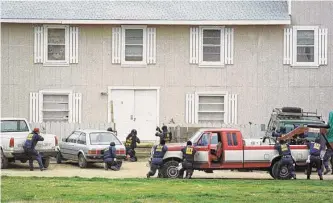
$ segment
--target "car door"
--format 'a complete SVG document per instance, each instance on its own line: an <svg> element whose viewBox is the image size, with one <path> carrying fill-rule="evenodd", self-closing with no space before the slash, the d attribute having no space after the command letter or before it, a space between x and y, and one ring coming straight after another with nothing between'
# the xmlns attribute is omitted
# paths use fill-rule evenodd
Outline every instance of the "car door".
<svg viewBox="0 0 333 203"><path fill-rule="evenodd" d="M204 132L198 140L196 144L194 146L197 151L196 156L195 154L194 161L197 163L208 163L208 157L209 153L208 153L210 142L211 137L211 133L209 132Z"/></svg>
<svg viewBox="0 0 333 203"><path fill-rule="evenodd" d="M82 133L78 131L74 131L65 141L62 148L61 147L61 152L63 156L65 159L76 160L78 159L76 155L78 154L76 145L78 137Z"/></svg>
<svg viewBox="0 0 333 203"><path fill-rule="evenodd" d="M79 136L77 140L77 142L75 146L74 145L75 150L77 153L73 155L75 156L75 160L79 158L78 157L77 155L80 150L82 150L86 155L87 153L87 149L86 134L82 132Z"/></svg>

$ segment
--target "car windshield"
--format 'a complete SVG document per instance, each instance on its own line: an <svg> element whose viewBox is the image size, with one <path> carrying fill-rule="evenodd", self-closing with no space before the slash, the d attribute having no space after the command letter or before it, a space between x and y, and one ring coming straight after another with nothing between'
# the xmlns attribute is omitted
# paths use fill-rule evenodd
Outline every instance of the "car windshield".
<svg viewBox="0 0 333 203"><path fill-rule="evenodd" d="M29 132L29 129L25 121L23 120L1 120L1 132Z"/></svg>
<svg viewBox="0 0 333 203"><path fill-rule="evenodd" d="M90 133L90 144L93 145L108 145L112 142L115 142L116 145L121 145L121 143L114 134L106 132L92 132L94 133Z"/></svg>

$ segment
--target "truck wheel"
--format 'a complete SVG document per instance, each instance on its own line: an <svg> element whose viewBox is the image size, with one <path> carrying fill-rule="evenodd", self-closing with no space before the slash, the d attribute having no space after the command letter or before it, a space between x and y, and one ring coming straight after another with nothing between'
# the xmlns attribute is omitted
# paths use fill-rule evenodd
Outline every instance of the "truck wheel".
<svg viewBox="0 0 333 203"><path fill-rule="evenodd" d="M44 168L48 168L50 163L50 158L48 157L44 158L43 157L42 161Z"/></svg>
<svg viewBox="0 0 333 203"><path fill-rule="evenodd" d="M1 153L1 169L5 169L8 168L8 163L9 163L7 158L3 155L2 150Z"/></svg>
<svg viewBox="0 0 333 203"><path fill-rule="evenodd" d="M276 162L273 167L273 177L274 175L275 179L279 179L284 180L291 179L291 174L289 170L288 165L282 164L282 163L281 159L280 161Z"/></svg>
<svg viewBox="0 0 333 203"><path fill-rule="evenodd" d="M180 176L179 170L177 168L179 164L179 162L171 160L171 161L166 162L163 166L161 170L161 175L162 173L163 177L168 178L179 178Z"/></svg>
<svg viewBox="0 0 333 203"><path fill-rule="evenodd" d="M58 152L56 156L56 160L57 164L61 164L62 160L62 157L60 152Z"/></svg>
<svg viewBox="0 0 333 203"><path fill-rule="evenodd" d="M80 168L86 168L87 166L87 162L82 153L80 153L78 159L78 163Z"/></svg>

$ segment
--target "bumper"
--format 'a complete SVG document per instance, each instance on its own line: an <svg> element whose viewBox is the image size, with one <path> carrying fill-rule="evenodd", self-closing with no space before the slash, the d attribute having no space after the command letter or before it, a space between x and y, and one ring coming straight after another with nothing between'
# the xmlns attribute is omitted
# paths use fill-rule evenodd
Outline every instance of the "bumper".
<svg viewBox="0 0 333 203"><path fill-rule="evenodd" d="M8 158L10 157L16 159L28 159L29 157L23 152L19 152L17 153L15 152L10 154L13 155L8 157ZM56 151L39 151L39 154L43 157L56 157L57 153Z"/></svg>
<svg viewBox="0 0 333 203"><path fill-rule="evenodd" d="M103 156L101 155L86 155L85 157L87 161L87 162L102 163L103 161ZM127 156L125 155L117 155L117 157L116 158L120 160L125 158Z"/></svg>

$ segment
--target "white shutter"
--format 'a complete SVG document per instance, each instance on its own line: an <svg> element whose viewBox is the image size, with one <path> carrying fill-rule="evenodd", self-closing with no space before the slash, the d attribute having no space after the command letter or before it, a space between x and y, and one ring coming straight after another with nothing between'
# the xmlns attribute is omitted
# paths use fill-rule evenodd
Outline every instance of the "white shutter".
<svg viewBox="0 0 333 203"><path fill-rule="evenodd" d="M186 94L186 98L185 113L185 119L186 123L190 124L194 124L195 122L195 95L193 94Z"/></svg>
<svg viewBox="0 0 333 203"><path fill-rule="evenodd" d="M238 117L238 109L237 111L238 103L238 95L236 94L230 94L228 100L229 100L228 107L228 123L231 124L237 124L238 122L237 115Z"/></svg>
<svg viewBox="0 0 333 203"><path fill-rule="evenodd" d="M34 63L43 63L43 59L44 59L43 55L44 51L44 31L43 26L38 26L34 27Z"/></svg>
<svg viewBox="0 0 333 203"><path fill-rule="evenodd" d="M31 92L30 95L30 122L38 123L39 121L39 114L40 108L39 97L39 93L37 93Z"/></svg>
<svg viewBox="0 0 333 203"><path fill-rule="evenodd" d="M291 28L285 28L284 31L284 43L283 47L284 51L284 55L283 64L292 64L293 48L293 29Z"/></svg>
<svg viewBox="0 0 333 203"><path fill-rule="evenodd" d="M156 62L156 28L147 28L147 63L150 64L155 64Z"/></svg>
<svg viewBox="0 0 333 203"><path fill-rule="evenodd" d="M121 63L121 31L121 27L113 27L112 30L112 63L117 64Z"/></svg>
<svg viewBox="0 0 333 203"><path fill-rule="evenodd" d="M198 64L199 60L199 27L191 27L190 30L190 64Z"/></svg>
<svg viewBox="0 0 333 203"><path fill-rule="evenodd" d="M225 53L225 64L233 64L233 60L234 44L234 29L232 28L225 28L225 41L224 46L225 50L224 55Z"/></svg>
<svg viewBox="0 0 333 203"><path fill-rule="evenodd" d="M81 119L82 115L81 117L82 105L82 94L80 93L75 93L71 96L73 96L72 101L72 109L71 122L76 123L81 123Z"/></svg>
<svg viewBox="0 0 333 203"><path fill-rule="evenodd" d="M79 33L78 27L70 27L69 36L70 36L69 39L70 59L70 63L78 63L78 31Z"/></svg>
<svg viewBox="0 0 333 203"><path fill-rule="evenodd" d="M319 56L319 64L322 65L327 65L327 44L328 46L327 39L328 29L326 28L321 28L323 29L319 29L319 52L318 50Z"/></svg>

